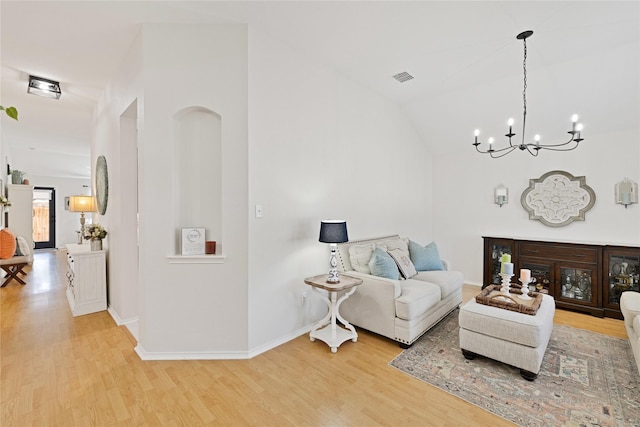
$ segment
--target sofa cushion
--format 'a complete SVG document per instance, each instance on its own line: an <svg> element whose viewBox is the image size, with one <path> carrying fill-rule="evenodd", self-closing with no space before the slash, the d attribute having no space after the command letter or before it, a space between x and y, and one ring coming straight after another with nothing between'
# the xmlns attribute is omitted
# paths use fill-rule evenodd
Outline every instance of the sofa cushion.
<svg viewBox="0 0 640 427"><path fill-rule="evenodd" d="M16 247L16 240L15 236L12 232L5 228L5 229L0 230L0 259L7 259L11 258L15 255Z"/></svg>
<svg viewBox="0 0 640 427"><path fill-rule="evenodd" d="M406 252L399 248L388 250L387 253L393 258L397 265L400 272L405 279L409 279L417 274L417 272L413 264L410 259L408 252Z"/></svg>
<svg viewBox="0 0 640 427"><path fill-rule="evenodd" d="M408 243L408 247L411 259L417 271L444 270L440 257L436 243L432 242L424 247L417 243L410 240Z"/></svg>
<svg viewBox="0 0 640 427"><path fill-rule="evenodd" d="M398 268L394 260L387 252L380 248L376 248L373 252L373 254L369 262L369 267L372 275L392 279L400 279L400 274Z"/></svg>
<svg viewBox="0 0 640 427"><path fill-rule="evenodd" d="M419 271L412 279L428 282L437 285L441 290L442 298L445 298L454 292L460 290L463 284L463 273L456 271Z"/></svg>
<svg viewBox="0 0 640 427"><path fill-rule="evenodd" d="M353 245L349 247L349 260L353 269L356 271L368 274L372 274L369 266L369 262L371 259L375 247L375 243L367 243L369 244Z"/></svg>
<svg viewBox="0 0 640 427"><path fill-rule="evenodd" d="M440 302L441 298L441 292L439 287L430 283L410 279L401 282L402 293L395 301L396 313L396 317L406 320L411 320L420 316Z"/></svg>

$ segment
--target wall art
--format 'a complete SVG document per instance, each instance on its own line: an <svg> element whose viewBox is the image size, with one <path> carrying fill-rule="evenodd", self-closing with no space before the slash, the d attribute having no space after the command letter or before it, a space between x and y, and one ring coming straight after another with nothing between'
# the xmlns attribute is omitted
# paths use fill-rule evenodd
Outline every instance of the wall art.
<svg viewBox="0 0 640 427"><path fill-rule="evenodd" d="M538 220L545 225L552 227L564 227L574 221L584 221L585 213L593 207L596 197L594 191L587 185L585 176L575 177L568 172L556 170L544 174L538 179L530 179L528 188L522 193L521 200L522 206L528 211L530 220Z"/></svg>

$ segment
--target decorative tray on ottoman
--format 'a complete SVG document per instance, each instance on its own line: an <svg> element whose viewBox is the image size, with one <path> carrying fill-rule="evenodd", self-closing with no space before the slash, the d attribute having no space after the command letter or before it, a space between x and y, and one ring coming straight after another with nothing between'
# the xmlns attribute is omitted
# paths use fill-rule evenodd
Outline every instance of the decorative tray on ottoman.
<svg viewBox="0 0 640 427"><path fill-rule="evenodd" d="M517 294L521 294L520 289L512 289L511 292L513 296L506 295L500 292L501 286L499 285L486 286L475 298L477 303L483 304L531 315L535 315L542 301L543 297L542 293L533 292L529 293L531 300L523 300L519 298Z"/></svg>

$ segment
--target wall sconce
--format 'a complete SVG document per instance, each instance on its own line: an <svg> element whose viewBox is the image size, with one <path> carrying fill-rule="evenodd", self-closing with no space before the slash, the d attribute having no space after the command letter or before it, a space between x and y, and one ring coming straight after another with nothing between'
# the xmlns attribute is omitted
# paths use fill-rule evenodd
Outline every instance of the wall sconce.
<svg viewBox="0 0 640 427"><path fill-rule="evenodd" d="M61 95L61 91L59 82L47 79L34 76L29 76L29 82L27 92L32 94L54 99L59 99Z"/></svg>
<svg viewBox="0 0 640 427"><path fill-rule="evenodd" d="M501 208L503 204L509 203L508 202L508 188L501 184L495 188L494 193L494 203L499 205Z"/></svg>
<svg viewBox="0 0 640 427"><path fill-rule="evenodd" d="M638 184L626 177L623 180L615 184L615 200L617 204L622 204L626 207L631 204L638 203Z"/></svg>

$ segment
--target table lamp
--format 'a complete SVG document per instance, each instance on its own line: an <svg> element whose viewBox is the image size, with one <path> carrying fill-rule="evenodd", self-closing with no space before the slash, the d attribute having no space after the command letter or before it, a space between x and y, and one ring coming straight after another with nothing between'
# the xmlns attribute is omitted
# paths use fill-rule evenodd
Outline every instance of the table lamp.
<svg viewBox="0 0 640 427"><path fill-rule="evenodd" d="M83 196L69 196L69 211L74 212L80 212L81 214L80 218L81 230L80 230L82 237L84 237L85 215L86 212L97 212L95 198L92 196ZM79 240L80 244L82 243L82 239Z"/></svg>
<svg viewBox="0 0 640 427"><path fill-rule="evenodd" d="M329 243L331 251L329 262L330 264L330 269L328 274L327 283L338 283L340 282L338 274L336 257L337 243L343 243L348 241L346 221L338 220L326 220L321 222L319 241L325 243Z"/></svg>

